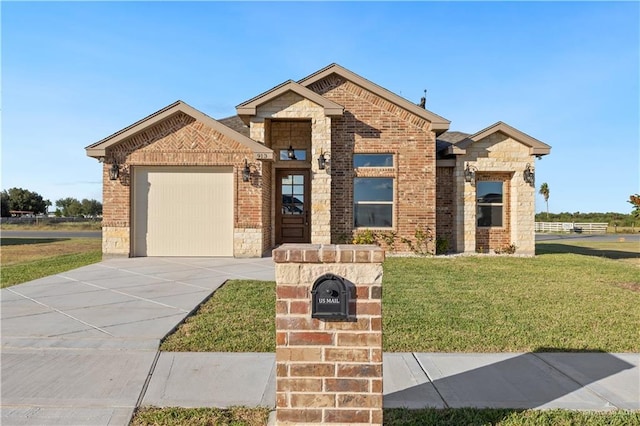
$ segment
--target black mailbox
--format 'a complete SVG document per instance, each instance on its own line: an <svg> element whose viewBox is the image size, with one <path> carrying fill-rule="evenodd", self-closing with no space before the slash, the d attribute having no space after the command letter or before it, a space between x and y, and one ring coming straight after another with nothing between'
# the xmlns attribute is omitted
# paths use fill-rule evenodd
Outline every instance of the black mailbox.
<svg viewBox="0 0 640 426"><path fill-rule="evenodd" d="M348 319L348 310L350 302L350 293L343 278L333 274L327 273L316 280L313 285L311 293L312 297L312 318L327 319Z"/></svg>

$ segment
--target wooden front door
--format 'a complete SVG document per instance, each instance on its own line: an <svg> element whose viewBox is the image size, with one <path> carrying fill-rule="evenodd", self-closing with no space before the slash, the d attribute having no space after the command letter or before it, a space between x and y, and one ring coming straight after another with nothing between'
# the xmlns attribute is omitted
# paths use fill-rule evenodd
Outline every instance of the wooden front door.
<svg viewBox="0 0 640 426"><path fill-rule="evenodd" d="M309 189L310 185L309 179L310 175L308 170L278 170L276 173L276 244L289 243L310 243L310 193Z"/></svg>

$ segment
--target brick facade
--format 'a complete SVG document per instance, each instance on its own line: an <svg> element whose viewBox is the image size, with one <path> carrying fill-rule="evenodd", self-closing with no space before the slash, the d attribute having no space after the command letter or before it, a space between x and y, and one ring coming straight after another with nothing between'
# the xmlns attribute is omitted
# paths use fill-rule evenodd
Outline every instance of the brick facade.
<svg viewBox="0 0 640 426"><path fill-rule="evenodd" d="M436 237L446 241L446 251L455 251L455 237L454 222L455 217L454 194L455 187L454 174L454 167L442 167L438 166L436 169Z"/></svg>
<svg viewBox="0 0 640 426"><path fill-rule="evenodd" d="M394 199L393 228L384 228L380 230L396 231L397 235L396 247L400 252L409 250L400 238L413 238L416 228L428 228L435 232L436 220L435 171L435 136L428 121L416 116L351 82L335 75L309 85L311 90L345 107L345 114L341 117L332 119L331 126L332 177L331 186L331 239L334 243L350 241L355 234L353 214L353 178L358 177L392 177L394 181ZM390 168L362 168L353 170L353 153L389 153L394 155L394 166Z"/></svg>
<svg viewBox="0 0 640 426"><path fill-rule="evenodd" d="M382 287L382 266L384 251L374 246L293 245L287 244L273 251L273 257L276 264L277 299L276 308L276 425L337 423L348 424L382 424L382 311L381 307ZM348 321L331 321L311 318L311 287L315 280L328 272L341 276L354 285L354 301Z"/></svg>
<svg viewBox="0 0 640 426"><path fill-rule="evenodd" d="M531 255L535 254L534 211L535 188L523 179L524 168L535 163L535 156L549 154L549 146L500 122L474 135L459 134L447 152L436 150L436 133L440 139L449 125L448 121L409 102L334 64L296 83L290 81L238 106L238 117L225 119L228 128L180 101L148 117L152 124L128 134L129 127L86 149L96 158L103 158L103 252L107 255L131 255L131 174L137 166L232 166L234 173L234 256L261 256L277 244L277 171L291 169L308 171L310 179L309 194L309 241L315 244L348 243L361 231L354 224L354 178L374 177L393 178L392 226L372 230L393 233L395 252L410 252L410 246L403 239L416 242L416 230L425 231L435 240L429 243L429 250L434 252L438 239L449 252L491 252L515 243L518 254ZM470 163L477 171L477 179L498 178L505 181L504 227L477 228L475 185L464 180L464 169ZM392 167L353 167L354 154L392 154ZM308 152L305 160L280 160L280 150L290 147ZM109 166L115 161L120 165L120 178L114 182L108 179ZM249 182L243 182L242 174L246 159L251 171ZM327 169L320 170L317 160L321 152L327 159ZM447 142L438 140L438 150Z"/></svg>
<svg viewBox="0 0 640 426"><path fill-rule="evenodd" d="M237 190L235 194L234 206L234 247L238 256L259 256L270 247L263 242L261 236L263 222L262 211L262 162L253 161L253 177L250 182L242 183L242 171L245 159L252 159L253 153L241 144L183 113L178 113L150 128L131 137L107 151L107 162L103 166L103 254L108 255L131 255L130 231L131 221L131 174L137 166L233 166ZM110 163L115 160L120 166L120 178L114 181L109 180L108 172Z"/></svg>

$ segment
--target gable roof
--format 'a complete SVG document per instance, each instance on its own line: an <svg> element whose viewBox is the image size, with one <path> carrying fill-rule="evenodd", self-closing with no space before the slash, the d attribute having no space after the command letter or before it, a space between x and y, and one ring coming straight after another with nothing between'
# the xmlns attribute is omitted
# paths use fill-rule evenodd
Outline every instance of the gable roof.
<svg viewBox="0 0 640 426"><path fill-rule="evenodd" d="M298 83L306 87L332 74L336 74L367 90L388 101L430 122L434 131L439 134L449 129L450 121L413 103L378 85L335 63L334 63L298 81Z"/></svg>
<svg viewBox="0 0 640 426"><path fill-rule="evenodd" d="M548 145L534 138L503 122L500 121L462 140L454 145L459 149L464 150L473 143L478 141L498 132L502 133L529 147L531 155L546 155L550 153L551 146Z"/></svg>
<svg viewBox="0 0 640 426"><path fill-rule="evenodd" d="M256 115L256 108L290 91L323 107L326 116L341 116L344 111L344 107L330 100L291 80L289 80L249 100L242 103L236 107L239 116L242 118Z"/></svg>
<svg viewBox="0 0 640 426"><path fill-rule="evenodd" d="M87 156L95 158L105 157L107 149L114 146L128 138L141 132L180 112L181 112L203 123L224 135L247 147L255 153L265 154L268 159L273 159L273 151L265 146L247 137L201 112L182 101L178 100L162 109L111 135L85 148Z"/></svg>

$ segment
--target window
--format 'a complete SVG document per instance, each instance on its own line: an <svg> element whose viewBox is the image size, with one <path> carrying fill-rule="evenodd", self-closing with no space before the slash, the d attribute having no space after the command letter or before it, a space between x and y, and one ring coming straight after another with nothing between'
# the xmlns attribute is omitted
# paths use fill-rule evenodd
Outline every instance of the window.
<svg viewBox="0 0 640 426"><path fill-rule="evenodd" d="M302 149L301 150L297 149L294 150L294 157L296 158L289 158L287 149L280 149L279 154L280 160L284 161L297 160L302 160L302 161L306 160L306 150Z"/></svg>
<svg viewBox="0 0 640 426"><path fill-rule="evenodd" d="M354 154L353 159L353 168L366 167L393 167L393 154Z"/></svg>
<svg viewBox="0 0 640 426"><path fill-rule="evenodd" d="M361 178L354 178L354 227L392 227L393 209L393 178L372 178L365 177Z"/></svg>
<svg viewBox="0 0 640 426"><path fill-rule="evenodd" d="M477 227L499 227L503 226L503 182L499 181L477 181L476 186L477 214Z"/></svg>

